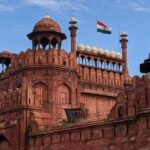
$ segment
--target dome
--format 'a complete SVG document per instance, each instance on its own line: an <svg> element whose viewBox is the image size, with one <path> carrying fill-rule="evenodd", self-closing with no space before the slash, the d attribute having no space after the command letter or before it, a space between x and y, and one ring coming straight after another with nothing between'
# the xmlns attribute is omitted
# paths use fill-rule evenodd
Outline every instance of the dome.
<svg viewBox="0 0 150 150"><path fill-rule="evenodd" d="M109 56L110 55L110 51L106 49L104 53L105 53L106 56Z"/></svg>
<svg viewBox="0 0 150 150"><path fill-rule="evenodd" d="M7 50L5 50L1 52L0 55L1 56L6 57L10 57L11 53Z"/></svg>
<svg viewBox="0 0 150 150"><path fill-rule="evenodd" d="M117 58L121 58L121 53L117 52L116 55Z"/></svg>
<svg viewBox="0 0 150 150"><path fill-rule="evenodd" d="M51 18L47 15L45 17L35 24L34 29L33 27L33 32L40 31L48 31L61 32L61 28L60 27L57 23L58 22L56 22Z"/></svg>
<svg viewBox="0 0 150 150"><path fill-rule="evenodd" d="M110 52L110 56L115 57L115 53L112 49Z"/></svg>
<svg viewBox="0 0 150 150"><path fill-rule="evenodd" d="M105 51L101 48L98 48L98 52L99 54L103 54L104 52Z"/></svg>
<svg viewBox="0 0 150 150"><path fill-rule="evenodd" d="M87 44L85 48L87 51L91 51L91 47L88 45Z"/></svg>
<svg viewBox="0 0 150 150"><path fill-rule="evenodd" d="M0 55L0 62L1 64L5 64L7 68L8 66L9 68L9 64L11 63L11 53L7 50L5 50L1 52Z"/></svg>
<svg viewBox="0 0 150 150"><path fill-rule="evenodd" d="M91 48L92 52L97 53L97 48L95 47L93 47Z"/></svg>
<svg viewBox="0 0 150 150"><path fill-rule="evenodd" d="M81 44L76 48L79 50L85 50L85 46L82 44Z"/></svg>

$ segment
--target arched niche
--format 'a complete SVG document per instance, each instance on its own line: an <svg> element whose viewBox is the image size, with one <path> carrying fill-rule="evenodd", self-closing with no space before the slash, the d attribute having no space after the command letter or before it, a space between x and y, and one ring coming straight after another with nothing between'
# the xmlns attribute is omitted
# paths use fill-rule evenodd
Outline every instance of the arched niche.
<svg viewBox="0 0 150 150"><path fill-rule="evenodd" d="M107 71L103 71L103 83L108 84L108 72Z"/></svg>
<svg viewBox="0 0 150 150"><path fill-rule="evenodd" d="M0 150L13 150L13 149L10 143L6 137L1 134L0 135Z"/></svg>
<svg viewBox="0 0 150 150"><path fill-rule="evenodd" d="M97 79L97 82L101 83L102 81L102 72L99 68L97 71L97 77L96 75Z"/></svg>
<svg viewBox="0 0 150 150"><path fill-rule="evenodd" d="M110 72L109 75L109 82L110 84L114 84L114 80L115 76L114 77L114 72Z"/></svg>
<svg viewBox="0 0 150 150"><path fill-rule="evenodd" d="M93 82L97 81L96 80L96 72L94 68L91 68L90 71L90 80Z"/></svg>
<svg viewBox="0 0 150 150"><path fill-rule="evenodd" d="M65 84L60 84L57 89L57 93L58 91L57 96L58 96L57 99L57 118L59 122L63 120L67 120L65 110L65 108L69 108L71 103L71 92L70 88L67 84L63 83Z"/></svg>
<svg viewBox="0 0 150 150"><path fill-rule="evenodd" d="M6 92L3 91L1 94L1 98L3 101L3 105L5 109L6 107Z"/></svg>
<svg viewBox="0 0 150 150"><path fill-rule="evenodd" d="M120 118L122 118L124 114L123 110L123 106L118 106L117 110L116 114L117 112L117 117Z"/></svg>
<svg viewBox="0 0 150 150"><path fill-rule="evenodd" d="M39 106L43 106L42 107L45 112L49 112L49 108L48 93L48 89L47 85L43 84L45 83L40 82L38 83L36 83L33 87L34 100L33 100L32 104Z"/></svg>
<svg viewBox="0 0 150 150"><path fill-rule="evenodd" d="M119 73L115 73L115 81L116 85L120 85L120 74Z"/></svg>
<svg viewBox="0 0 150 150"><path fill-rule="evenodd" d="M9 107L11 104L12 96L12 92L8 91L7 90L6 97L6 103L7 105L5 106ZM15 104L14 103L14 105L15 105Z"/></svg>
<svg viewBox="0 0 150 150"><path fill-rule="evenodd" d="M16 89L14 89L12 95L11 106L12 106L16 103L17 106L18 104L18 93Z"/></svg>
<svg viewBox="0 0 150 150"><path fill-rule="evenodd" d="M89 68L87 67L82 68L84 69L84 80L89 80Z"/></svg>
<svg viewBox="0 0 150 150"><path fill-rule="evenodd" d="M30 128L32 132L40 131L39 130L39 126L37 122L38 121L33 120L32 122L31 120L31 128Z"/></svg>
<svg viewBox="0 0 150 150"><path fill-rule="evenodd" d="M68 85L64 84L62 84L58 86L58 102L60 105L63 104L61 105L66 104L71 104L71 91Z"/></svg>

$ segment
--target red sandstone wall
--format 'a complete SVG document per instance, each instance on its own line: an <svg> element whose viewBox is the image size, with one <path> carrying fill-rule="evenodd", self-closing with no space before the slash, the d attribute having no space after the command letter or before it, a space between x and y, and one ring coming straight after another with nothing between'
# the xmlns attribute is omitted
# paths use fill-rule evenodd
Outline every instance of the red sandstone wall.
<svg viewBox="0 0 150 150"><path fill-rule="evenodd" d="M77 129L72 128L71 130L69 129L66 131L61 130L57 131L52 131L52 133L50 133L42 135L31 136L30 143L30 150L36 150L42 148L46 150L97 150L127 150L125 149L135 150L137 147L136 143L137 141L136 134L137 130L136 125L135 123L129 123L127 120L126 124L119 124L115 125L115 123L113 123L109 125L103 124L105 125L91 125L88 127L80 127ZM150 147L150 142L149 145Z"/></svg>
<svg viewBox="0 0 150 150"><path fill-rule="evenodd" d="M127 85L122 93L120 93L117 99L116 104L113 108L111 112L109 120L103 122L99 122L88 124L82 124L78 126L70 127L69 126L63 129L59 128L60 129L54 129L46 132L30 133L30 140L29 144L30 150L44 149L45 150L104 150L146 150L150 149L150 120L149 97L146 95L149 95L150 80L144 77L143 79L137 78L133 78L133 85ZM140 89L139 87L140 84Z"/></svg>
<svg viewBox="0 0 150 150"><path fill-rule="evenodd" d="M108 115L109 113L110 115L110 111L115 104L116 103L116 99L115 98L102 96L103 95L82 94L80 97L80 102L83 106L84 103L84 107L88 110L88 114L87 119L91 121L98 120L102 120L107 119Z"/></svg>

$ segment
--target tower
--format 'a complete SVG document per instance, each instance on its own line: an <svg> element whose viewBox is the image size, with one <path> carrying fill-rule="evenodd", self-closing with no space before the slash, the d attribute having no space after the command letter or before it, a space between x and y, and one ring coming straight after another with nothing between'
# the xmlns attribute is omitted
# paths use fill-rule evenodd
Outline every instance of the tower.
<svg viewBox="0 0 150 150"><path fill-rule="evenodd" d="M128 68L127 55L127 45L128 41L127 36L128 36L126 32L122 32L120 36L121 38L120 43L121 41L122 54L122 58L124 62L123 71L124 69L124 75L125 81L129 75L128 74Z"/></svg>
<svg viewBox="0 0 150 150"><path fill-rule="evenodd" d="M78 28L77 25L76 27L77 22L76 18L71 18L69 22L70 26L69 28L70 32L71 42L71 51L75 53L73 54L76 54L76 32Z"/></svg>
<svg viewBox="0 0 150 150"><path fill-rule="evenodd" d="M149 53L149 58L145 60L144 59L144 63L140 64L140 69L141 73L146 73L149 77L150 79L150 55Z"/></svg>

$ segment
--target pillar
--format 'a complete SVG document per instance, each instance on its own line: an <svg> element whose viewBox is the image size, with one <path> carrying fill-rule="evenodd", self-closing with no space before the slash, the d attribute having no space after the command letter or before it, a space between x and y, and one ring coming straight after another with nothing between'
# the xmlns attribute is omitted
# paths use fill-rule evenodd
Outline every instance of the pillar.
<svg viewBox="0 0 150 150"><path fill-rule="evenodd" d="M127 55L127 42L128 44L127 34L124 32L122 32L120 36L121 37L120 44L121 42L122 54L122 58L124 62L124 67L123 65L124 69L123 67L125 79L127 79L129 75L128 74L128 68Z"/></svg>
<svg viewBox="0 0 150 150"><path fill-rule="evenodd" d="M77 20L75 18L71 18L70 23L69 21L70 25L69 30L70 30L71 44L71 51L75 53L73 54L76 54L76 32L78 28L76 25L77 24Z"/></svg>

